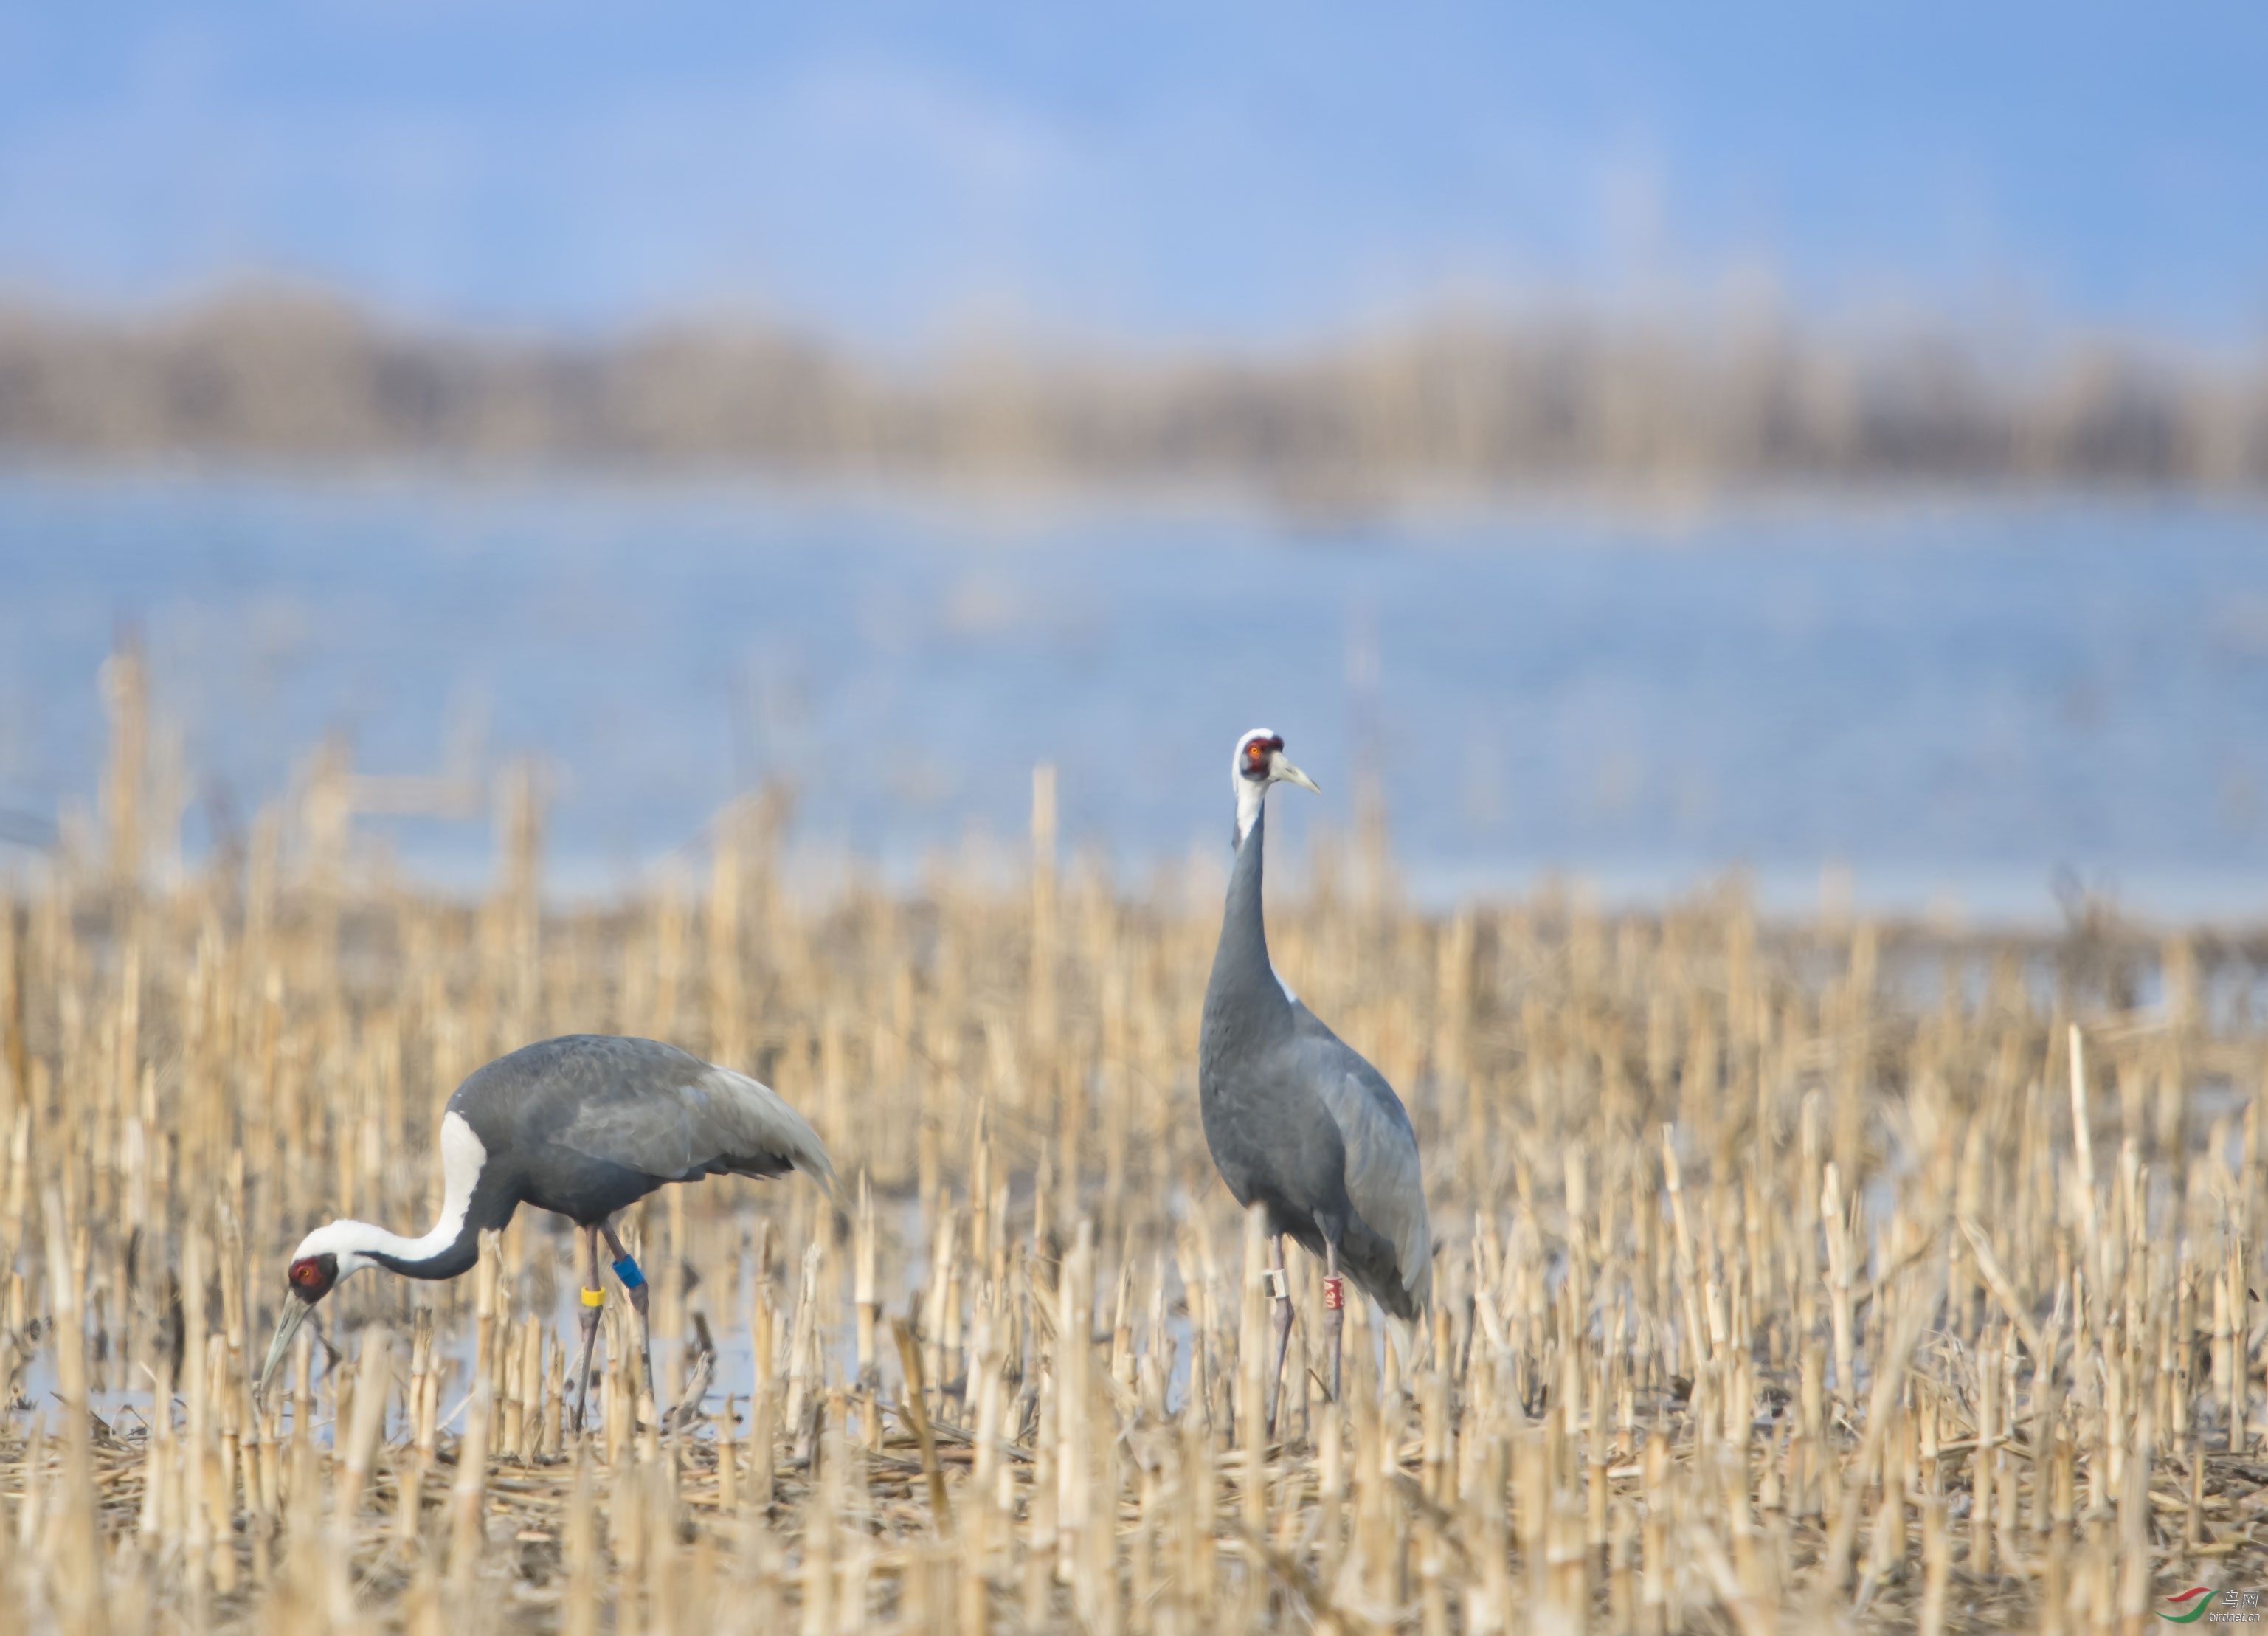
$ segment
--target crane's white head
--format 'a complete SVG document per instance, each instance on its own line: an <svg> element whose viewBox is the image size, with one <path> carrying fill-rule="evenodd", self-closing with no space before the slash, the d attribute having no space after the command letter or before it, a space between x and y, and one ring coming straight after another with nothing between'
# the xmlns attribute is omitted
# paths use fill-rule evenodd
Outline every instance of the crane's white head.
<svg viewBox="0 0 2268 1636"><path fill-rule="evenodd" d="M309 1233L294 1253L287 1271L288 1296L280 1310L277 1328L254 1390L255 1397L262 1395L296 1334L315 1308L343 1279L373 1263L355 1247L370 1230L364 1223L341 1220Z"/></svg>
<svg viewBox="0 0 2268 1636"><path fill-rule="evenodd" d="M1232 781L1236 798L1235 844L1241 845L1261 812L1267 789L1277 781L1291 782L1314 792L1321 793L1314 781L1285 757L1283 738L1267 728L1256 728L1245 733L1238 741L1233 763Z"/></svg>

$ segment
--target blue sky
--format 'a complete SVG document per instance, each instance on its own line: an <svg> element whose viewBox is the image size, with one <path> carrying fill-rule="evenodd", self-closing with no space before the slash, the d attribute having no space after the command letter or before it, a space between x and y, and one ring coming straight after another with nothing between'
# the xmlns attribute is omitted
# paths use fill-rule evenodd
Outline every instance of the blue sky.
<svg viewBox="0 0 2268 1636"><path fill-rule="evenodd" d="M1772 286L1804 309L1841 314L1924 308L2115 325L2220 343L2268 332L2268 7L2255 4L1628 4L1541 8L1511 4L799 4L547 0L308 0L200 4L0 0L0 284L103 306L168 299L254 272L320 280L405 314L553 328L608 326L690 306L752 306L878 344L925 341L998 323L1126 341L1278 340L1390 317L1431 301L1508 293L1622 304Z"/></svg>

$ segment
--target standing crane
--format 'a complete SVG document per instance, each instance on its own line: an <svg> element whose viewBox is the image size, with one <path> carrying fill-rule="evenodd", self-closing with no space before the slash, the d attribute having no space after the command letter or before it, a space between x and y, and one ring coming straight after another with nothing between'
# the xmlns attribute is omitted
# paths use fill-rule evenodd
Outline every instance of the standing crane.
<svg viewBox="0 0 2268 1636"><path fill-rule="evenodd" d="M615 1214L666 1184L727 1174L770 1178L799 1169L834 1195L834 1168L822 1144L805 1118L765 1085L662 1043L637 1038L585 1035L559 1037L523 1047L476 1070L449 1096L438 1136L445 1187L439 1220L423 1238L408 1239L371 1224L342 1219L310 1232L296 1249L287 1272L289 1293L255 1390L263 1392L295 1334L317 1304L344 1279L370 1265L422 1280L455 1279L476 1264L481 1231L504 1228L522 1202L567 1218L582 1232L587 1279L581 1292L581 1355L576 1372L575 1427L583 1427L593 1350L604 1302L597 1244L602 1234L614 1257L613 1269L634 1308L646 1394L654 1396L646 1281L611 1225Z"/></svg>
<svg viewBox="0 0 2268 1636"><path fill-rule="evenodd" d="M1432 1248L1417 1143L1406 1110L1384 1077L1314 1016L1275 973L1267 950L1262 892L1266 792L1280 780L1317 792L1314 783L1285 758L1280 736L1258 728L1240 738L1234 754L1235 852L1219 943L1203 1006L1199 1061L1200 1106L1207 1142L1223 1180L1241 1205L1264 1205L1269 1227L1274 1352L1265 1413L1270 1432L1292 1317L1281 1241L1286 1234L1324 1262L1323 1296L1330 1392L1339 1396L1344 1272L1394 1320L1413 1325L1430 1301Z"/></svg>

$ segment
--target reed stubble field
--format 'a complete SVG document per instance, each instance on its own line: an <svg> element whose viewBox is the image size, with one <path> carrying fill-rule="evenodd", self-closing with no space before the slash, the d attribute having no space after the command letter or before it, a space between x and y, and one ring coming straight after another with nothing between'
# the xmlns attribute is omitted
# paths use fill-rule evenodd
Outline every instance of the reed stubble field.
<svg viewBox="0 0 2268 1636"><path fill-rule="evenodd" d="M1056 857L1050 784L1038 778L1029 873L1010 884L940 866L917 892L799 893L780 872L778 803L754 799L718 814L696 866L601 908L545 908L532 786L507 780L496 890L468 902L346 867L281 815L257 825L245 856L151 887L130 800L110 799L106 840L18 880L0 915L0 1623L35 1631L998 1632L2141 1630L2173 1592L2268 1581L2268 1431L2257 1264L2268 1072L2257 942L2087 917L2059 936L1981 936L1852 921L1762 922L1731 887L1651 913L1602 915L1566 893L1421 914L1327 844L1278 871L1270 930L1278 969L1401 1088L1419 1134L1438 1252L1431 1336L1405 1360L1353 1302L1343 1402L1322 1388L1318 1269L1292 1252L1297 1323L1277 1435L1260 1424L1268 1338L1261 1239L1213 1175L1195 1103L1197 1019L1219 921L1218 874L1129 894ZM804 1181L667 1188L623 1219L652 1279L664 1406L707 1375L700 1411L667 1426L631 1392L619 1293L608 1304L593 1434L562 1422L572 1246L562 1225L524 1211L462 1280L424 1286L373 1271L343 1286L264 1404L251 1390L298 1235L335 1214L422 1231L439 1200L431 1143L443 1100L470 1069L526 1041L574 1030L648 1034L762 1076L813 1118L846 1183L834 1205Z"/></svg>

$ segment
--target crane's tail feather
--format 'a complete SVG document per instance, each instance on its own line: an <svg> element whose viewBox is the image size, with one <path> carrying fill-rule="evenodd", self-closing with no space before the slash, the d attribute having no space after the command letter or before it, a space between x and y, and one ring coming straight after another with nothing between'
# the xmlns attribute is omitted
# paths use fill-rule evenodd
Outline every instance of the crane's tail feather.
<svg viewBox="0 0 2268 1636"><path fill-rule="evenodd" d="M762 1153L764 1168L748 1174L781 1175L791 1169L801 1172L820 1187L831 1202L840 1202L835 1167L823 1142L807 1119L771 1088L740 1072L711 1065L706 1076L710 1087L722 1092L734 1116L732 1136L748 1144L743 1150Z"/></svg>
<svg viewBox="0 0 2268 1636"><path fill-rule="evenodd" d="M831 1203L841 1204L841 1195L837 1178L830 1156L822 1146L815 1146L796 1155L795 1167L821 1189Z"/></svg>

